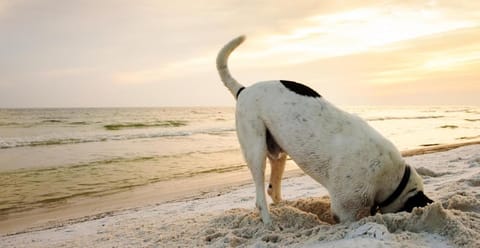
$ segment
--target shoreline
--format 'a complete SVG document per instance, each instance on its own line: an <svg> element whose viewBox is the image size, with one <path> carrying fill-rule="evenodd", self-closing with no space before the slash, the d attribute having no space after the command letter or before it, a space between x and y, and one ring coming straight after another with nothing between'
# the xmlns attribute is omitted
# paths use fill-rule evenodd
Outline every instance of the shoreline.
<svg viewBox="0 0 480 248"><path fill-rule="evenodd" d="M441 144L424 147L420 148L405 150L406 151L401 151L402 156L405 157L420 155L428 154L432 153L448 151L454 149L464 146L475 145L480 144L480 140L474 140L476 141L463 142L447 144Z"/></svg>
<svg viewBox="0 0 480 248"><path fill-rule="evenodd" d="M133 189L125 192L104 196L100 198L82 198L76 199L60 207L36 209L30 211L13 214L3 219L0 219L0 236L7 236L41 230L44 230L100 218L133 209L138 209L143 207L171 202L178 202L211 197L221 195L243 186L252 184L251 178L247 168L238 171L218 174L201 175L195 177L155 183L150 185ZM401 152L402 156L406 157L446 151L464 146L480 144L480 141L469 141L471 142L456 143L444 145L438 145L402 151ZM298 177L304 174L291 160L287 162L287 167L284 178Z"/></svg>
<svg viewBox="0 0 480 248"><path fill-rule="evenodd" d="M99 197L74 199L67 203L61 206L49 208L43 208L11 214L6 219L0 219L0 236L6 235L10 235L53 228L65 225L65 223L75 223L98 218L133 209L137 209L142 207L162 204L167 203L200 199L223 194L243 186L252 183L248 169L245 168L237 171L226 173L202 175L192 177L160 182L145 186L135 188L131 190ZM296 177L303 175L303 172L296 167L296 165L289 161L286 169L284 178Z"/></svg>

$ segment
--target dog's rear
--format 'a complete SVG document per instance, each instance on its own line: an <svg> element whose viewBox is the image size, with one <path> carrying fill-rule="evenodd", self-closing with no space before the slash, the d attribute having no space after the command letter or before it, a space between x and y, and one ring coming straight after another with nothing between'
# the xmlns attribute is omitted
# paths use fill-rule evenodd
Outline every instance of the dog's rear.
<svg viewBox="0 0 480 248"><path fill-rule="evenodd" d="M279 149L273 149L271 154L268 152L270 147L277 147L259 114L255 112L258 109L251 105L256 103L247 99L241 100L237 102L236 123L237 136L241 146L243 154L252 175L256 190L256 205L260 211L262 220L266 225L271 223L266 197L264 179L267 154L271 165L271 171L270 182L268 192L274 202L281 202L281 180L285 166L286 154L281 153ZM236 99L245 88L232 77L228 69L227 60L232 51L240 45L245 40L245 36L239 36L228 43L222 48L217 57L217 69L222 81Z"/></svg>

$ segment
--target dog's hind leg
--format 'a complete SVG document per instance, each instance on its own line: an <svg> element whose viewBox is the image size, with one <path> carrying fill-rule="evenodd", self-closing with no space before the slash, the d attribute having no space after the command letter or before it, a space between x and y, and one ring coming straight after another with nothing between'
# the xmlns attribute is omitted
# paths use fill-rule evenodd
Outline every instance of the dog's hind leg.
<svg viewBox="0 0 480 248"><path fill-rule="evenodd" d="M267 146L265 141L266 137L265 127L261 119L250 116L243 117L241 113L237 112L237 133L244 157L251 172L254 181L256 192L256 205L260 212L262 220L265 224L271 224L271 220L266 199L265 186L265 173L267 150Z"/></svg>
<svg viewBox="0 0 480 248"><path fill-rule="evenodd" d="M268 188L268 193L272 199L274 203L278 203L282 200L281 191L281 182L283 174L285 168L286 158L287 157L285 153L279 153L278 155L274 157L269 154L268 157L271 166L271 170L270 181Z"/></svg>
<svg viewBox="0 0 480 248"><path fill-rule="evenodd" d="M268 188L268 193L272 199L274 203L278 203L282 200L281 193L281 180L284 172L286 159L286 154L282 148L278 144L273 136L267 128L266 133L266 142L268 151L267 155L270 162L271 168L270 182Z"/></svg>

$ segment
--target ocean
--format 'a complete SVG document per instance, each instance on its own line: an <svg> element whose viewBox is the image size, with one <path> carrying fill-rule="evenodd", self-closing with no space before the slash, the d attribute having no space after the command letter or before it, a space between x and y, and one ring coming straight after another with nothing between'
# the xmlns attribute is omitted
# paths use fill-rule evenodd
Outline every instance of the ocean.
<svg viewBox="0 0 480 248"><path fill-rule="evenodd" d="M161 108L101 108L31 109L0 109L0 219L7 218L9 214L40 208L58 206L76 197L99 197L162 181L193 177L201 174L224 173L245 168L236 137L233 107L165 107ZM447 144L480 140L480 107L464 106L408 106L404 107L378 106L356 106L342 108L363 118L390 140L401 150L411 149L439 144Z"/></svg>

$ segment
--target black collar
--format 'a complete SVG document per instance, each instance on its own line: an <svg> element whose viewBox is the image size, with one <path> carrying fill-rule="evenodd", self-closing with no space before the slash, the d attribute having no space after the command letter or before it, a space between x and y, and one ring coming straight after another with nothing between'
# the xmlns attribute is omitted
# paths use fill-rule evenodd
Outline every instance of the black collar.
<svg viewBox="0 0 480 248"><path fill-rule="evenodd" d="M407 164L405 168L404 174L400 183L394 192L384 201L380 203L376 203L372 206L371 210L371 214L374 215L380 207L385 207L389 205L395 200L398 198L405 188L408 182L410 177L411 172L410 174L411 169Z"/></svg>

